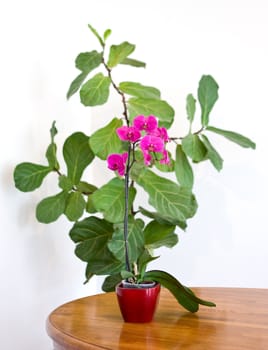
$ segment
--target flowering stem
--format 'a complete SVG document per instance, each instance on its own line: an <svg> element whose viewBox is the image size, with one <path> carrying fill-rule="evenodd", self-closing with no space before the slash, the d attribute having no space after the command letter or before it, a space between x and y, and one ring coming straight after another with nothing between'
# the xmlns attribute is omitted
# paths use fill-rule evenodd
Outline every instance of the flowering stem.
<svg viewBox="0 0 268 350"><path fill-rule="evenodd" d="M129 258L128 241L128 222L129 202L129 179L130 161L131 147L131 143L129 143L128 146L128 155L126 167L125 178L125 203L124 222L124 235L125 255L125 261L126 269L127 271L131 272L131 270Z"/></svg>

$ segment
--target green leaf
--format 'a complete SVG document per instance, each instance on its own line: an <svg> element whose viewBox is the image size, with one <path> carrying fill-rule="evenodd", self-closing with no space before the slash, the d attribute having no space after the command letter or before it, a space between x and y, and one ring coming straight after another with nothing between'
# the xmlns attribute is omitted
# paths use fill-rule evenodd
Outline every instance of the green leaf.
<svg viewBox="0 0 268 350"><path fill-rule="evenodd" d="M83 72L84 73L79 74L71 83L66 96L67 98L68 99L77 92L86 78L88 74Z"/></svg>
<svg viewBox="0 0 268 350"><path fill-rule="evenodd" d="M177 145L176 150L176 154L175 171L176 177L181 186L186 187L192 189L194 181L194 176L192 168L189 162L187 157L184 152L181 145Z"/></svg>
<svg viewBox="0 0 268 350"><path fill-rule="evenodd" d="M98 53L96 50L90 52L80 53L77 57L75 61L75 64L78 69L82 71L72 82L67 93L67 98L69 99L73 94L77 92L88 75L88 74L100 65L102 61L102 53Z"/></svg>
<svg viewBox="0 0 268 350"><path fill-rule="evenodd" d="M129 259L130 263L136 262L139 256L142 252L144 248L144 243L143 230L144 222L140 219L135 220L133 217L129 216L128 223L128 237ZM125 255L124 232L124 225L125 224L121 223L114 226L115 231L111 239L108 244L108 247L115 257L120 261L125 262Z"/></svg>
<svg viewBox="0 0 268 350"><path fill-rule="evenodd" d="M201 135L203 142L207 149L207 154L208 158L216 169L219 171L222 169L223 164L223 160L219 154L216 150L212 145L209 140L205 135Z"/></svg>
<svg viewBox="0 0 268 350"><path fill-rule="evenodd" d="M201 108L201 120L202 126L207 126L209 122L209 115L214 105L218 98L218 89L219 87L217 83L212 76L208 75L203 75L199 83L198 92L198 98Z"/></svg>
<svg viewBox="0 0 268 350"><path fill-rule="evenodd" d="M121 82L119 85L119 89L123 92L129 95L137 97L145 98L160 99L160 91L157 89L153 87L149 86L145 86L139 83L131 82Z"/></svg>
<svg viewBox="0 0 268 350"><path fill-rule="evenodd" d="M88 27L98 40L102 47L104 47L104 42L103 40L95 28L94 28L89 24L88 23Z"/></svg>
<svg viewBox="0 0 268 350"><path fill-rule="evenodd" d="M139 207L139 211L145 216L153 219L163 225L175 225L179 227L183 230L185 230L187 226L186 221L180 221L176 218L167 218L157 212L151 212L147 210L142 207Z"/></svg>
<svg viewBox="0 0 268 350"><path fill-rule="evenodd" d="M188 218L192 217L195 213L197 208L197 204L195 198L190 190L179 186L171 180L158 176L148 169L144 169L139 172L135 173L131 173L132 178L149 194L149 203L168 221L176 220L184 222Z"/></svg>
<svg viewBox="0 0 268 350"><path fill-rule="evenodd" d="M78 184L85 168L91 163L94 158L94 155L89 145L89 137L81 132L76 132L67 138L64 144L63 149L63 155L67 166L68 178L72 181L73 185Z"/></svg>
<svg viewBox="0 0 268 350"><path fill-rule="evenodd" d="M80 181L77 185L76 187L78 191L84 194L91 194L97 190L97 187L94 185L88 183L84 181Z"/></svg>
<svg viewBox="0 0 268 350"><path fill-rule="evenodd" d="M86 279L83 284L85 284L89 282L90 280L94 275L95 274L87 270L89 269L87 268L86 267L85 275ZM88 267L88 265L86 266Z"/></svg>
<svg viewBox="0 0 268 350"><path fill-rule="evenodd" d="M92 106L101 105L105 103L108 99L109 95L109 89L111 81L109 77L105 77L102 73L99 73L85 83L83 85L81 89L80 90L80 95L81 103L86 106Z"/></svg>
<svg viewBox="0 0 268 350"><path fill-rule="evenodd" d="M61 214L63 214L65 209L66 203L68 197L68 193L66 191L62 191L56 195L48 197L44 199L37 205L36 212L36 217L39 222L48 224L57 220Z"/></svg>
<svg viewBox="0 0 268 350"><path fill-rule="evenodd" d="M158 222L154 220L155 221L152 221L145 227L144 232L144 236L145 244L148 248L153 249L159 248L159 247L163 246L172 247L177 244L178 240L178 236L174 233L176 227L175 225L161 224Z"/></svg>
<svg viewBox="0 0 268 350"><path fill-rule="evenodd" d="M93 216L90 217L82 220L83 221L76 222L70 232L70 237L77 245L74 253L83 261L88 262L87 273L102 274L110 274L119 273L124 266L122 263L117 260L109 250L107 246L108 241L111 239L113 232L113 225L106 221Z"/></svg>
<svg viewBox="0 0 268 350"><path fill-rule="evenodd" d="M184 286L175 278L171 275L163 271L157 270L153 270L145 273L145 278L158 282L169 290L175 297L180 304L186 309L191 312L197 312L199 308L199 304L211 307L217 306L212 302L203 300L196 297L194 293L188 288Z"/></svg>
<svg viewBox="0 0 268 350"><path fill-rule="evenodd" d="M13 176L14 176L15 187L21 191L26 192L32 191L40 187L45 177L52 171L51 167L36 164L27 162L26 162L18 164L15 168Z"/></svg>
<svg viewBox="0 0 268 350"><path fill-rule="evenodd" d="M229 140L245 148L250 148L254 149L256 148L256 144L253 141L246 137L238 133L217 128L212 126L209 126L205 129L207 130L223 136Z"/></svg>
<svg viewBox="0 0 268 350"><path fill-rule="evenodd" d="M157 99L137 98L132 98L128 100L128 108L130 115L131 120L138 115L142 115L146 116L153 115L159 119L159 126L168 128L172 125L175 113L172 107L165 101Z"/></svg>
<svg viewBox="0 0 268 350"><path fill-rule="evenodd" d="M127 42L124 42L119 45L113 45L111 46L109 55L108 62L107 64L109 68L113 68L114 67L123 61L135 50L135 45L131 44Z"/></svg>
<svg viewBox="0 0 268 350"><path fill-rule="evenodd" d="M107 31L106 29L103 36L104 40L105 42L111 34L112 33L111 29L107 29Z"/></svg>
<svg viewBox="0 0 268 350"><path fill-rule="evenodd" d="M92 50L94 51L81 53L76 57L75 64L76 68L80 70L84 73L88 74L93 70L99 66L102 62L102 53L96 52L98 51Z"/></svg>
<svg viewBox="0 0 268 350"><path fill-rule="evenodd" d="M196 108L196 101L192 94L188 94L187 97L186 102L186 106L187 116L190 123L192 123L194 119Z"/></svg>
<svg viewBox="0 0 268 350"><path fill-rule="evenodd" d="M122 280L121 274L119 273L114 275L108 276L106 277L102 285L102 290L105 292L111 292L115 291L115 289L116 285L120 283Z"/></svg>
<svg viewBox="0 0 268 350"><path fill-rule="evenodd" d="M61 175L60 177L59 175L59 187L63 190L67 191L68 192L73 189L73 184L71 180L72 179L70 179L66 176L65 175Z"/></svg>
<svg viewBox="0 0 268 350"><path fill-rule="evenodd" d="M123 222L125 206L125 188L124 181L118 178L114 178L106 184L97 190L92 194L92 198L93 204L97 211L103 213L105 219L110 222L115 223ZM136 190L131 186L129 189L129 207L130 209L136 194Z"/></svg>
<svg viewBox="0 0 268 350"><path fill-rule="evenodd" d="M49 167L55 170L59 170L59 164L58 162L56 152L57 154L57 147L55 143L51 143L48 147L46 153L46 157L48 161L49 165Z"/></svg>
<svg viewBox="0 0 268 350"><path fill-rule="evenodd" d="M144 276L146 269L147 266L150 262L155 260L159 258L159 256L153 257L146 248L144 250L140 256L137 263L139 273L140 273L139 279L138 279L137 283L144 281Z"/></svg>
<svg viewBox="0 0 268 350"><path fill-rule="evenodd" d="M183 138L182 143L182 149L188 157L190 157L193 161L194 162L199 162L204 160L207 159L207 150L203 142L202 142L197 134L188 134L187 136Z"/></svg>
<svg viewBox="0 0 268 350"><path fill-rule="evenodd" d="M54 120L52 124L50 131L51 139L52 144L54 142L54 138L57 133L58 133L57 129L55 125L56 125L56 123Z"/></svg>
<svg viewBox="0 0 268 350"><path fill-rule="evenodd" d="M91 148L95 155L97 155L101 160L106 160L109 154L114 153L120 153L122 150L122 143L116 133L116 129L123 125L122 120L114 118L111 122L104 127L99 129L91 136L90 140L90 144Z"/></svg>
<svg viewBox="0 0 268 350"><path fill-rule="evenodd" d="M83 215L85 207L86 207L86 203L83 196L80 192L71 192L68 197L65 210L64 213L70 221L76 221Z"/></svg>
<svg viewBox="0 0 268 350"><path fill-rule="evenodd" d="M57 152L57 147L54 141L55 136L57 133L58 132L55 125L56 122L54 120L53 122L50 130L51 142L47 149L46 153L46 157L48 161L49 165L52 169L59 170L59 165L56 154Z"/></svg>
<svg viewBox="0 0 268 350"><path fill-rule="evenodd" d="M129 65L135 67L140 67L144 68L146 67L146 63L143 62L135 59L130 58L126 58L121 62L120 63L120 64Z"/></svg>
<svg viewBox="0 0 268 350"><path fill-rule="evenodd" d="M92 199L92 195L88 195L86 206L86 211L89 213L96 213L97 211L95 207L94 206Z"/></svg>

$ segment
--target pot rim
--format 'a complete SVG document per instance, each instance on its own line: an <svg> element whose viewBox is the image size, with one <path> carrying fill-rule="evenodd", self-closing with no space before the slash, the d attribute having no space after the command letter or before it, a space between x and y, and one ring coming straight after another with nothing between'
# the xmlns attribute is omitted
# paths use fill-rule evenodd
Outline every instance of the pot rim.
<svg viewBox="0 0 268 350"><path fill-rule="evenodd" d="M116 288L129 289L137 289L135 290L143 289L147 289L156 288L161 283L154 281L143 281L142 283L136 284L138 283L134 283L128 282L123 280L117 284Z"/></svg>

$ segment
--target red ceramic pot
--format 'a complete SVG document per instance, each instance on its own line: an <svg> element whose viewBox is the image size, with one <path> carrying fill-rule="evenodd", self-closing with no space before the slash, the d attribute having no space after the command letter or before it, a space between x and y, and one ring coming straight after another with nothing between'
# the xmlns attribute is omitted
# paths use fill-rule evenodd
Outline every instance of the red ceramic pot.
<svg viewBox="0 0 268 350"><path fill-rule="evenodd" d="M153 318L158 301L159 297L160 289L160 284L156 283L153 287L135 287L137 288L123 286L121 282L120 284L116 286L116 292L119 305L123 318L125 322L140 323L151 322Z"/></svg>

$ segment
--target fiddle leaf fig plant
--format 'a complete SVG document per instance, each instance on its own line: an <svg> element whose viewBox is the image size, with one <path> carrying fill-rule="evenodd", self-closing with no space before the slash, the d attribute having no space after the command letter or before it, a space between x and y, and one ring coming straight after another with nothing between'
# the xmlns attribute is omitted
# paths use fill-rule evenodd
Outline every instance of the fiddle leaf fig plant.
<svg viewBox="0 0 268 350"><path fill-rule="evenodd" d="M161 270L148 270L148 264L159 257L154 252L161 247L173 248L178 242L178 233L187 229L187 221L195 215L198 207L194 191L194 170L193 163L208 162L218 171L222 170L223 160L209 138L211 133L227 139L245 148L255 148L255 143L248 138L236 132L221 129L211 125L212 109L218 98L218 84L211 75L202 75L195 95L191 93L186 97L186 117L190 123L187 135L181 135L177 129L172 129L175 113L171 105L161 97L160 89L137 82L127 81L116 82L114 78L114 70L120 70L120 65L128 65L130 69L145 68L145 63L132 57L136 46L126 41L119 44L106 45L112 31L108 28L102 36L89 24L90 30L98 41L99 49L81 53L76 57L75 66L80 72L70 85L67 95L68 99L78 92L83 106L95 107L109 102L110 91L114 90L118 96L118 102L122 107L121 115L114 115L113 111L107 124L105 117L101 127L90 135L81 131L76 131L65 140L62 149L64 167L58 159L57 132L55 120L50 128L50 143L45 153L47 161L44 165L25 162L18 164L14 171L15 187L24 192L33 191L40 187L48 174L54 173L59 188L57 192L39 202L36 208L36 217L39 222L47 224L53 222L63 215L72 223L69 234L75 245L75 255L86 263L86 283L94 275L104 275L103 291L112 291L122 279L138 284L147 280L158 282L170 290L181 305L191 312L196 312L201 304L208 306L216 306L213 302L202 300L170 274ZM107 163L107 176L109 180L100 187L87 181L85 170L92 169L97 158ZM137 195L138 190L144 192L141 201Z"/></svg>

